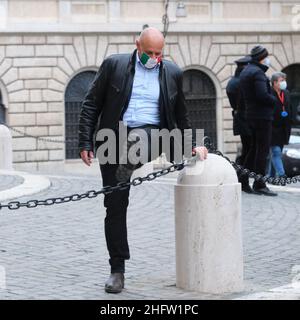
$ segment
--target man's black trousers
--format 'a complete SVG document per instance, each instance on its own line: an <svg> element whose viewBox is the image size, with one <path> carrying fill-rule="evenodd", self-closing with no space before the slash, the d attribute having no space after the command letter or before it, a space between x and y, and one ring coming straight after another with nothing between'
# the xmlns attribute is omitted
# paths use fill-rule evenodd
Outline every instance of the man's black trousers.
<svg viewBox="0 0 300 320"><path fill-rule="evenodd" d="M125 190L115 191L104 196L104 206L106 207L105 230L106 241L108 250L110 257L111 272L125 272L125 265L124 261L130 258L127 236L127 224L126 220L128 203L129 203L129 188ZM116 173L118 166L117 164L105 164L100 166L103 182L103 186L114 186L119 182L116 178Z"/></svg>
<svg viewBox="0 0 300 320"><path fill-rule="evenodd" d="M254 120L249 120L249 125L252 133L251 144L250 149L247 155L244 163L244 167L258 174L265 176L270 146L271 142L272 128L272 120L256 119ZM259 181L255 181L253 187L256 189L264 188L266 186L264 182ZM249 181L247 177L243 176L240 179L241 182L246 184Z"/></svg>
<svg viewBox="0 0 300 320"><path fill-rule="evenodd" d="M111 272L125 272L125 260L129 259L130 255L127 237L127 209L129 202L129 194L130 188L125 190L115 191L104 196L104 206L106 207L105 230L106 241L110 259ZM100 165L103 183L103 187L108 186L116 186L120 181L120 177L117 171L119 167L118 161L119 157L119 143L125 143L117 141L116 152L117 156L117 164L106 164ZM152 129L158 129L158 126L146 125L138 128L144 129L149 138ZM131 174L129 169L129 176L122 177L121 181L126 182L130 181ZM151 148L148 144L148 161L152 161L151 154ZM130 132L133 128L128 128L128 135ZM138 164L136 168L140 167L143 164ZM160 155L161 148L159 148L159 153ZM150 143L150 137L147 142Z"/></svg>

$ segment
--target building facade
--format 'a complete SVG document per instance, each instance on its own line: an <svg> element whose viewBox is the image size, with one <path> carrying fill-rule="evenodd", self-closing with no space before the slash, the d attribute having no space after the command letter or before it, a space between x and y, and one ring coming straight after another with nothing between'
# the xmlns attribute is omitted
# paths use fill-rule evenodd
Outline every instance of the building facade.
<svg viewBox="0 0 300 320"><path fill-rule="evenodd" d="M266 0L239 1L235 0L196 1L123 0L0 0L0 119L12 127L14 167L19 170L27 170L56 168L68 162L78 161L77 140L77 122L81 103L87 89L103 59L113 53L132 52L135 47L134 42L145 23L163 30L162 17L168 4L169 25L164 53L165 57L177 63L184 71L184 90L194 127L205 129L205 134L210 136L219 149L234 159L239 142L239 137L233 136L231 111L225 90L228 81L236 69L233 61L246 54L258 43L268 48L272 65L267 75L284 70L288 75L288 86L292 94L294 118L297 125L297 111L300 115L300 1Z"/></svg>

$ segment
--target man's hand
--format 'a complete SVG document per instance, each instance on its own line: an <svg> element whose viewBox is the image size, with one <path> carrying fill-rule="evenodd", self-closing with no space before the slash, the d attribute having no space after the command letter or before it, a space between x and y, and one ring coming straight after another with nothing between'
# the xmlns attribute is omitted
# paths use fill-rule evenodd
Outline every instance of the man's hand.
<svg viewBox="0 0 300 320"><path fill-rule="evenodd" d="M94 155L92 151L86 151L84 150L80 152L80 155L82 160L86 165L90 166L92 162L92 160L94 157Z"/></svg>
<svg viewBox="0 0 300 320"><path fill-rule="evenodd" d="M197 147L193 149L193 154L198 154L201 161L206 160L204 159L208 159L207 158L208 151L206 147Z"/></svg>

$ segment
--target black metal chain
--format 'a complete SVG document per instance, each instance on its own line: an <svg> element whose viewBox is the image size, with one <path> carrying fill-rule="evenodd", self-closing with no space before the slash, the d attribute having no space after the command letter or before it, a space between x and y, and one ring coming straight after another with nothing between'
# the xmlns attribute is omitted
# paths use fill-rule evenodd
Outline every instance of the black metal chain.
<svg viewBox="0 0 300 320"><path fill-rule="evenodd" d="M60 140L53 139L40 137L41 136L36 136L28 134L20 130L10 126L5 123L1 122L0 121L0 125L4 125L5 126L12 131L13 131L19 134L24 137L27 137L34 138L41 141L47 142L58 143L62 143L64 144L70 142L78 142L78 139L74 139Z"/></svg>
<svg viewBox="0 0 300 320"><path fill-rule="evenodd" d="M181 163L175 164L161 170L150 173L144 177L136 177L131 181L125 182L121 182L114 186L107 186L98 191L92 190L86 192L81 194L73 194L68 196L62 197L54 197L43 200L30 200L26 202L22 203L18 201L12 201L7 204L0 204L0 210L6 208L11 210L15 210L23 207L28 208L34 208L38 206L47 206L57 204L65 203L73 201L78 201L87 198L94 198L101 194L105 195L117 190L123 190L127 189L131 186L137 186L141 184L146 181L151 181L157 178L173 172L182 170L186 166L191 164L195 162L196 156Z"/></svg>
<svg viewBox="0 0 300 320"><path fill-rule="evenodd" d="M290 184L300 182L300 176L288 177L276 177L264 176L260 174L258 174L232 161L227 157L223 155L223 153L218 150L216 150L215 146L211 142L209 137L205 137L204 140L205 140L204 144L209 151L209 152L220 156L227 160L234 168L236 171L238 176L243 176L241 175L247 176L254 179L255 181L272 184L273 185L280 185L285 186L286 184Z"/></svg>
<svg viewBox="0 0 300 320"><path fill-rule="evenodd" d="M12 201L7 204L0 204L0 210L4 208L15 210L23 207L30 208L34 208L38 206L46 206L63 203L79 201L86 198L94 198L101 194L108 194L118 190L123 190L127 189L131 186L137 186L146 181L151 181L157 178L168 174L172 172L179 171L185 167L195 163L197 157L195 156L180 163L170 165L170 166L161 170L150 173L144 177L136 177L131 181L125 182L121 182L114 186L107 186L98 191L90 190L81 194L74 194L63 197L54 197L43 200L32 200L22 203L18 201ZM243 174L258 181L275 185L283 185L300 182L300 176L296 176L291 178L287 177L270 177L261 175L253 172L232 161L221 152L216 149L208 137L205 137L204 144L209 151L209 152L220 156L227 160L234 168L236 170L238 175Z"/></svg>

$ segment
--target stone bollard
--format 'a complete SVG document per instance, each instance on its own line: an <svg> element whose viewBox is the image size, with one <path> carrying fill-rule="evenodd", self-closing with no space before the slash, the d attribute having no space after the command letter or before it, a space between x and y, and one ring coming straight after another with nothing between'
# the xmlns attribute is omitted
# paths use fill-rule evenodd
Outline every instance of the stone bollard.
<svg viewBox="0 0 300 320"><path fill-rule="evenodd" d="M175 190L175 214L176 236L176 286L188 290L217 294L243 291L243 259L241 217L241 187L237 179L236 172L228 161L221 157L210 153L206 161L197 161L194 166L187 167L179 174Z"/></svg>
<svg viewBox="0 0 300 320"><path fill-rule="evenodd" d="M12 139L10 131L5 125L0 125L0 169L5 170L13 170L12 161Z"/></svg>

